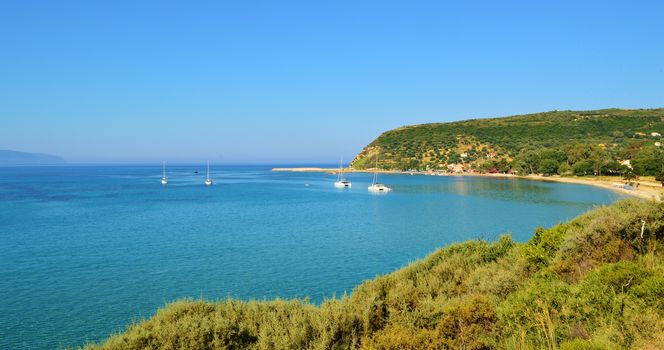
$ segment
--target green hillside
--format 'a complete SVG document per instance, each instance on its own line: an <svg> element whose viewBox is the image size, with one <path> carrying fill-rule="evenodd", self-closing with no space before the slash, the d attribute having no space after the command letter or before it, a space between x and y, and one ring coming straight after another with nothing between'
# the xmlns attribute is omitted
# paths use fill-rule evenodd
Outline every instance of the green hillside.
<svg viewBox="0 0 664 350"><path fill-rule="evenodd" d="M645 152L640 158L651 157L663 161L661 148L654 143L664 140L655 133L664 134L664 109L643 109L637 110L608 109L591 111L558 111L489 119L477 119L447 123L427 124L403 127L385 132L361 151L350 165L356 169L374 168L377 156L380 169L443 169L450 164L464 164L467 170L503 172L516 171L531 173L551 173L580 172L582 176L604 170L611 172L626 172L614 161L638 158L640 152ZM657 175L647 166L643 168L635 167L635 172L640 172L644 175ZM584 161L576 172L573 166L579 161Z"/></svg>
<svg viewBox="0 0 664 350"><path fill-rule="evenodd" d="M361 284L349 296L325 301L319 306L298 300L250 301L225 300L216 302L185 300L168 305L151 318L130 326L125 332L114 335L99 345L88 345L88 349L424 349L662 349L664 338L664 203L625 200L608 207L598 208L572 221L547 229L537 229L528 243L515 243L506 235L495 242L469 241L438 250L426 258L388 275Z"/></svg>

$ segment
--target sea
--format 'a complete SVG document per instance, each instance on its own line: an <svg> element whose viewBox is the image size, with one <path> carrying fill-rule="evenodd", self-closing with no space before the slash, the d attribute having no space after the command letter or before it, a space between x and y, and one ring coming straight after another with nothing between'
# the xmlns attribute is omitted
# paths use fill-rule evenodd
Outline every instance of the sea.
<svg viewBox="0 0 664 350"><path fill-rule="evenodd" d="M297 165L212 165L213 186L205 187L205 164L184 164L167 166L168 185L161 186L162 164L102 165L0 168L0 349L52 349L81 346L89 342L98 342L136 322L149 317L166 304L181 298L261 300L277 298L305 298L314 303L350 292L361 282L395 270L451 243L474 239L494 240L506 232L517 241L526 242L538 226L549 227L573 218L590 209L624 198L616 192L586 185L531 181L507 178L379 174L379 180L393 189L390 193L372 194L367 191L373 175L364 173L346 174L353 188L335 189L336 175L323 173L273 172L272 167Z"/></svg>

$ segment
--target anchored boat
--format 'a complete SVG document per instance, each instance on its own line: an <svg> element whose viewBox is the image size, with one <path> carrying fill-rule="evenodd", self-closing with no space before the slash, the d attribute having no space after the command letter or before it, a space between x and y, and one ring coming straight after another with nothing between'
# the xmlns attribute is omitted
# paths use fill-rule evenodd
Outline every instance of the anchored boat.
<svg viewBox="0 0 664 350"><path fill-rule="evenodd" d="M371 192L377 193L382 192L387 192L391 191L391 188L383 184L378 182L378 157L376 157L376 165L374 173L374 176L372 184L368 187L368 191Z"/></svg>
<svg viewBox="0 0 664 350"><path fill-rule="evenodd" d="M338 177L338 181L335 182L334 185L337 188L350 188L353 184L345 178L343 176L343 159L341 159L339 173Z"/></svg>

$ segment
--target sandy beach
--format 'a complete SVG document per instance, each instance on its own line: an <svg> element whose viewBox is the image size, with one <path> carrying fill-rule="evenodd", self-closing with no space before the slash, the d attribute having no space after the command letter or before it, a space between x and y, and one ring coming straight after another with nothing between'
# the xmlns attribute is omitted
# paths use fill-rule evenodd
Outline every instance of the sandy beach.
<svg viewBox="0 0 664 350"><path fill-rule="evenodd" d="M554 176L546 177L538 175L531 175L527 176L514 176L520 178L539 181L546 181L568 183L583 184L595 186L613 190L625 194L640 198L660 201L664 199L664 187L659 183L648 181L635 181L640 185L633 189L628 189L624 187L625 181L620 177L601 177L597 178L587 177L568 177Z"/></svg>
<svg viewBox="0 0 664 350"><path fill-rule="evenodd" d="M625 182L621 177L562 177L558 175L552 176L531 175L523 176L508 174L478 174L464 173L462 174L446 174L438 176L469 176L495 178L504 178L523 179L535 181L540 181L569 183L589 185L605 188L628 195L644 199L660 201L664 199L664 187L658 182L646 180L640 180L636 182L640 185L633 189L628 189L623 186ZM304 167L297 168L273 168L272 171L291 172L322 172L332 174L336 173L340 170L336 168ZM370 169L366 170L361 170L346 168L342 171L346 173L367 173L374 171ZM406 171L384 170L379 170L380 173L409 174L410 172ZM431 174L420 172L414 172L413 175L429 175Z"/></svg>

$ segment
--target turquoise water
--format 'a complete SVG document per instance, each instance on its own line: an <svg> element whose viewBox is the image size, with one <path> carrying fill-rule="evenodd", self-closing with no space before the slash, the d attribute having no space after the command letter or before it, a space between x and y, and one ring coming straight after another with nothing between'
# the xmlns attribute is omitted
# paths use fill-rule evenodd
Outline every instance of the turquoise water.
<svg viewBox="0 0 664 350"><path fill-rule="evenodd" d="M549 226L574 217L600 203L609 203L621 197L613 192L589 186L491 178L382 175L380 180L394 189L387 195L371 195L366 190L372 178L367 174L351 174L352 190L333 189L334 175L311 173L272 173L269 166L226 166L211 173L218 184L209 188L202 186L205 170L202 166L169 166L170 183L166 188L159 185L161 166L84 166L0 168L0 349L49 349L103 339L112 332L121 330L133 320L149 316L165 303L183 297L224 298L230 296L245 299L308 297L315 302L350 290L362 281L394 270L449 243L474 238L494 239L502 232L511 232L516 240L526 241L538 225Z"/></svg>

